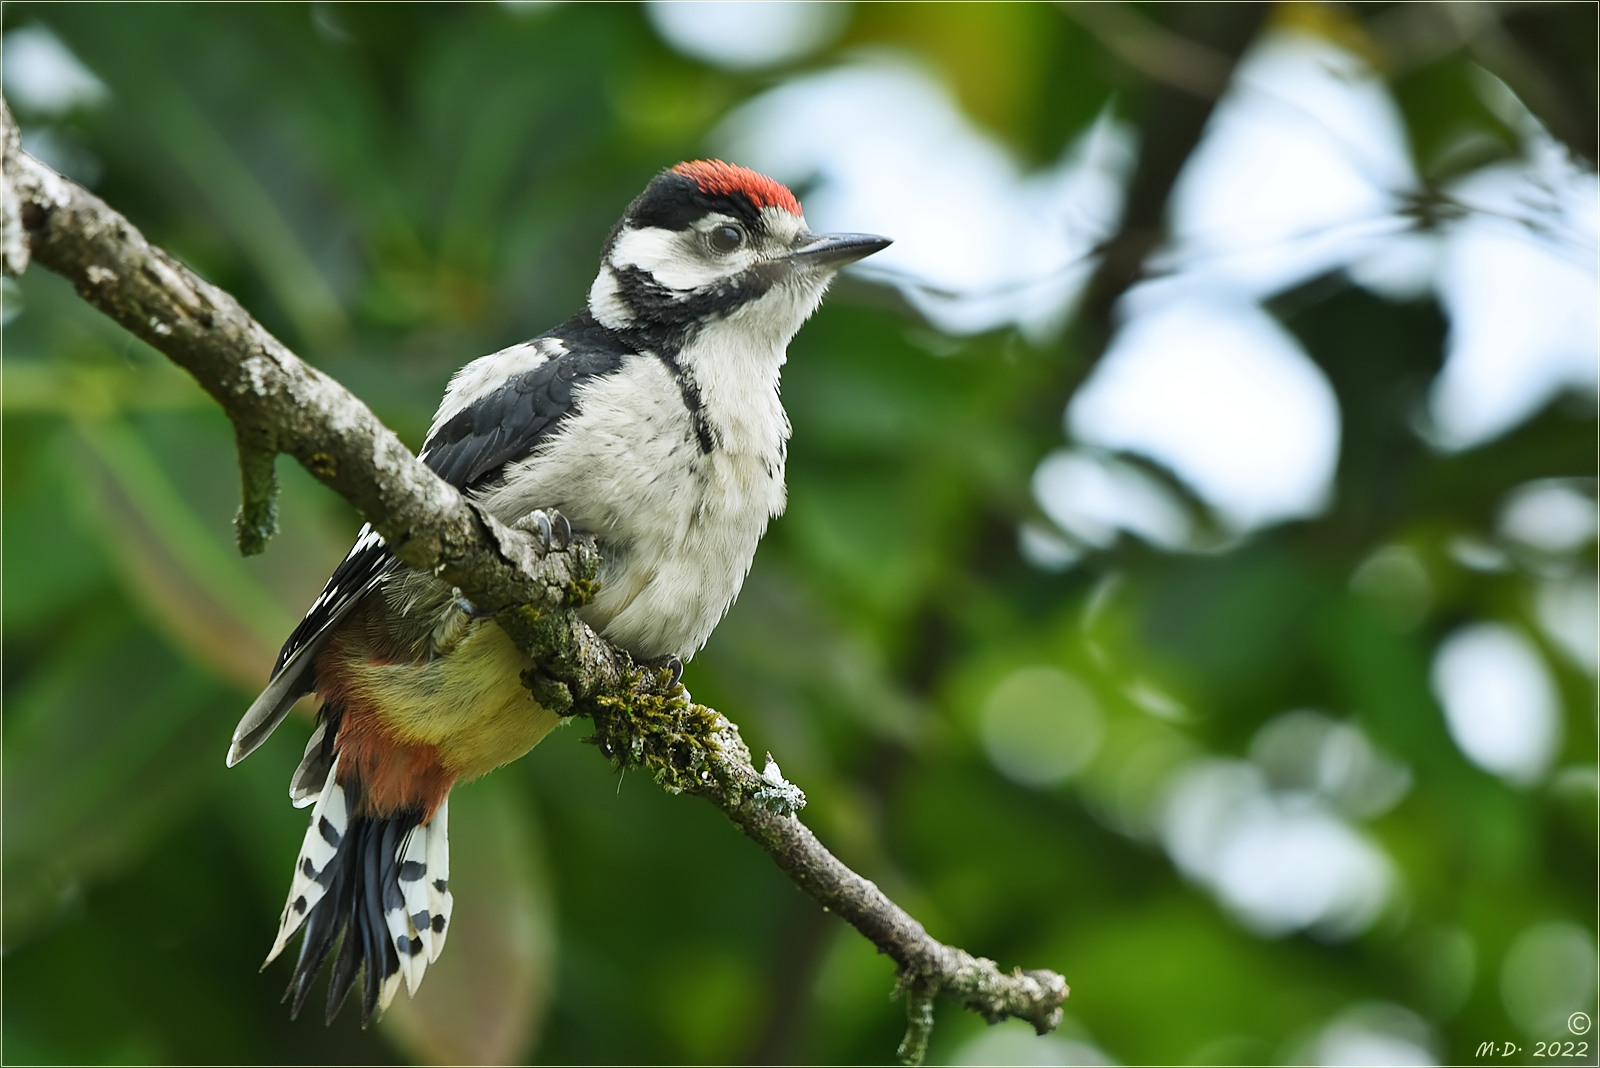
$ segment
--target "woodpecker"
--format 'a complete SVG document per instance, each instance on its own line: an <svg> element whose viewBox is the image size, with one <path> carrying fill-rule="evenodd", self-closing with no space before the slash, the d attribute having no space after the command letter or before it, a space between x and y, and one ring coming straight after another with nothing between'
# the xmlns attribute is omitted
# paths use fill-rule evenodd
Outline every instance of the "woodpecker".
<svg viewBox="0 0 1600 1068"><path fill-rule="evenodd" d="M591 531L602 555L598 593L579 615L602 635L641 659L692 658L735 599L770 519L783 513L789 422L778 393L787 346L842 266L887 247L889 239L865 234L812 234L791 191L773 179L719 160L680 163L656 176L610 232L584 310L545 334L466 364L450 381L419 456L426 465L502 522L546 535ZM532 663L497 626L441 580L400 563L369 523L285 643L266 687L237 726L226 760L230 768L261 745L300 697L315 692L321 703L305 754L289 785L293 805L313 808L268 964L303 930L300 954L285 996L296 1016L335 945L325 1014L330 1024L359 980L363 1026L389 1005L402 982L413 995L449 933L448 795L452 787L525 755L560 721L536 702L519 680Z"/></svg>

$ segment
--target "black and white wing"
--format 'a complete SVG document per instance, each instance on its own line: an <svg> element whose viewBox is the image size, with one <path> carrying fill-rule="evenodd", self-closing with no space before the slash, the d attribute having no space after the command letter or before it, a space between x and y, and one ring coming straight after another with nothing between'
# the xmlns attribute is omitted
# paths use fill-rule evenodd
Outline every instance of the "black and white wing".
<svg viewBox="0 0 1600 1068"><path fill-rule="evenodd" d="M254 751L275 729L296 701L316 687L313 666L316 652L363 596L401 565L369 523L364 525L350 553L335 571L281 649L268 685L245 713L234 733L226 761L230 768Z"/></svg>
<svg viewBox="0 0 1600 1068"><path fill-rule="evenodd" d="M472 362L455 376L419 458L447 482L466 490L492 480L508 462L528 456L575 407L574 390L583 381L618 369L625 351L616 337L584 314L545 336ZM362 528L356 542L282 648L267 687L250 706L235 731L226 760L230 768L252 752L273 732L299 698L315 690L315 656L334 629L368 593L402 566L369 523Z"/></svg>
<svg viewBox="0 0 1600 1068"><path fill-rule="evenodd" d="M501 361L499 374L492 374L493 366L478 372L480 361L463 369L447 396L419 457L446 481L466 490L491 482L508 463L528 456L574 408L574 391L582 382L618 370L625 352L617 338L586 315L565 324L558 333L484 359ZM463 397L464 388L474 385L477 378L486 380L482 387Z"/></svg>

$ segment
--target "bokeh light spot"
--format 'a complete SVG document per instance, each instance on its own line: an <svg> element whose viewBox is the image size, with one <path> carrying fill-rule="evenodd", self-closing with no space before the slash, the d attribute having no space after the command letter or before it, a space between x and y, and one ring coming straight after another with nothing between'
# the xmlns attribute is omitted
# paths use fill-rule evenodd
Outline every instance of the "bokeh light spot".
<svg viewBox="0 0 1600 1068"><path fill-rule="evenodd" d="M1586 1012L1593 1020L1596 1009L1596 950L1593 934L1572 922L1554 921L1535 925L1522 932L1510 946L1503 961L1500 979L1501 995L1508 1013L1528 1037L1545 1039L1570 1037L1566 1021L1573 1012Z"/></svg>
<svg viewBox="0 0 1600 1068"><path fill-rule="evenodd" d="M984 702L980 731L986 751L998 770L1017 783L1038 787L1055 786L1074 776L1095 754L1103 736L1103 720L1099 704L1092 692L1073 676L1054 667L1037 666L1020 669L1003 679Z"/></svg>
<svg viewBox="0 0 1600 1068"><path fill-rule="evenodd" d="M1336 1066L1427 1066L1439 1063L1432 1051L1436 1043L1431 1029L1423 1019L1409 1009L1388 1002L1368 1002L1351 1007L1330 1021L1304 1049L1289 1059L1288 1063Z"/></svg>
<svg viewBox="0 0 1600 1068"><path fill-rule="evenodd" d="M1239 761L1202 758L1176 774L1166 794L1162 818L1162 837L1170 856L1185 874L1208 888L1247 927L1269 938L1308 928L1331 940L1352 937L1370 925L1392 893L1394 874L1388 857L1311 793L1269 790L1260 769Z"/></svg>
<svg viewBox="0 0 1600 1068"><path fill-rule="evenodd" d="M1338 403L1326 378L1285 330L1253 304L1218 294L1215 300L1184 299L1137 315L1118 333L1100 364L1072 401L1067 414L1070 429L1081 442L1141 453L1172 469L1217 509L1235 531L1319 513L1329 500L1340 438Z"/></svg>
<svg viewBox="0 0 1600 1068"><path fill-rule="evenodd" d="M108 88L56 35L42 25L34 24L5 33L3 41L4 65L0 73L6 98L21 110L48 117L58 117L78 107L91 107L102 103L110 97Z"/></svg>
<svg viewBox="0 0 1600 1068"><path fill-rule="evenodd" d="M1426 568L1416 552L1404 546L1390 545L1378 549L1359 565L1351 577L1351 588L1366 600L1398 630L1412 629L1425 618L1433 600L1433 587Z"/></svg>
<svg viewBox="0 0 1600 1068"><path fill-rule="evenodd" d="M1594 540L1597 527L1596 502L1593 495L1584 493L1566 480L1538 480L1521 485L1509 495L1499 517L1499 531L1502 537L1536 550L1553 555L1571 554Z"/></svg>
<svg viewBox="0 0 1600 1068"><path fill-rule="evenodd" d="M651 2L646 7L647 17L665 42L682 54L719 66L734 69L753 69L779 65L803 58L834 40L849 19L850 5L843 3L810 3L791 0L725 0L716 3L700 0L677 0L673 2Z"/></svg>
<svg viewBox="0 0 1600 1068"><path fill-rule="evenodd" d="M1555 755L1560 735L1557 696L1549 672L1530 640L1502 624L1482 623L1462 628L1448 637L1438 648L1432 667L1432 687L1445 712L1448 729L1463 753L1475 764L1510 781L1525 784L1542 777Z"/></svg>

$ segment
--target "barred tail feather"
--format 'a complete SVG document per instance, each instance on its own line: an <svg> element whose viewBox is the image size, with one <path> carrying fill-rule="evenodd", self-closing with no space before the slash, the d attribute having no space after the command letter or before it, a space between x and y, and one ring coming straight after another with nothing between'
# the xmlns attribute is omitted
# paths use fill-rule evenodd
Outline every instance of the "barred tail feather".
<svg viewBox="0 0 1600 1068"><path fill-rule="evenodd" d="M386 1009L403 983L414 996L428 964L437 958L449 920L447 800L425 824L420 809L381 818L349 815L353 807L347 787L337 783L338 761L335 757L312 811L311 824L301 849L279 931L266 963L276 958L298 931L305 930L299 957L285 995L297 1017L319 972L337 944L339 948L330 975L326 1016L330 1023L360 980L363 1026Z"/></svg>
<svg viewBox="0 0 1600 1068"><path fill-rule="evenodd" d="M397 948L401 950L402 966L409 993L414 994L431 959L429 955L433 939L432 914L426 890L426 848L430 827L438 827L436 813L435 822L414 829L404 843L399 871L399 887L402 897L401 908L388 911L386 919Z"/></svg>
<svg viewBox="0 0 1600 1068"><path fill-rule="evenodd" d="M310 824L297 858L291 885L275 942L263 964L263 969L279 955L293 936L307 921L330 888L341 843L348 832L349 815L345 790L336 782L337 764L336 760L329 768L325 782L311 813Z"/></svg>
<svg viewBox="0 0 1600 1068"><path fill-rule="evenodd" d="M426 867L424 871L430 921L424 926L432 930L427 952L430 964L437 959L444 945L454 899L449 890L448 803L447 799L439 806L431 823L426 845Z"/></svg>

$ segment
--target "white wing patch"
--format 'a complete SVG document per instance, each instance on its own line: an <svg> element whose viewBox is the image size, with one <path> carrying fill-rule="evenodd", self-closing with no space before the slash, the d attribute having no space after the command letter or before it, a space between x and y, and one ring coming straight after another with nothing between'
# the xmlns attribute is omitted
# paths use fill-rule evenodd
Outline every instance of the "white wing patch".
<svg viewBox="0 0 1600 1068"><path fill-rule="evenodd" d="M567 350L555 338L541 338L512 346L468 363L453 376L427 435L429 440L449 421L476 400L500 387L516 376L533 370ZM426 451L419 458L427 457Z"/></svg>

